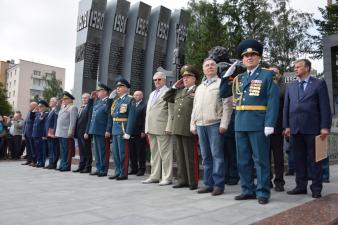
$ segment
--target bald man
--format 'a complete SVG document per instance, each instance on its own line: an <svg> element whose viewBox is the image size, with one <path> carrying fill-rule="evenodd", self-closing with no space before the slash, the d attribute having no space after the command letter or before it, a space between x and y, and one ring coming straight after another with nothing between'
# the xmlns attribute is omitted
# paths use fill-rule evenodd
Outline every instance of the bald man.
<svg viewBox="0 0 338 225"><path fill-rule="evenodd" d="M135 91L133 95L136 105L134 130L129 140L130 156L130 164L131 170L128 174L135 174L138 176L143 176L145 172L146 168L146 149L145 120L147 104L143 99L144 96L142 91Z"/></svg>

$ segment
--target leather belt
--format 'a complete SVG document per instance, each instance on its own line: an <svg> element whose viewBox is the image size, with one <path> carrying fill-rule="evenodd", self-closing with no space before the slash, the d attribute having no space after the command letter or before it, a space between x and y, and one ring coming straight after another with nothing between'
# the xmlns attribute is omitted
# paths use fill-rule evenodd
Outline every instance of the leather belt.
<svg viewBox="0 0 338 225"><path fill-rule="evenodd" d="M128 120L128 118L113 118L113 121L116 122L127 122Z"/></svg>
<svg viewBox="0 0 338 225"><path fill-rule="evenodd" d="M241 106L236 106L236 110L255 110L266 111L267 109L267 107L262 105L239 105Z"/></svg>

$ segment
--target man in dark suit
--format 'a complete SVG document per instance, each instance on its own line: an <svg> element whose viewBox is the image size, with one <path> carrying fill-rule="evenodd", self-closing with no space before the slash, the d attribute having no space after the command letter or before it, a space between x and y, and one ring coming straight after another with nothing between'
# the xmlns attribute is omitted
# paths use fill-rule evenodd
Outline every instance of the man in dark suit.
<svg viewBox="0 0 338 225"><path fill-rule="evenodd" d="M145 172L146 168L146 141L145 126L145 122L147 103L143 99L143 91L135 91L133 95L134 100L136 105L135 116L135 122L133 131L129 140L130 160L130 164L131 170L129 174L135 174L138 176L143 176Z"/></svg>
<svg viewBox="0 0 338 225"><path fill-rule="evenodd" d="M91 173L92 163L92 158L91 139L91 135L86 135L86 139L84 136L85 133L88 128L88 122L90 118L90 113L92 108L92 104L88 104L90 96L90 94L85 92L82 96L82 104L79 110L75 130L75 138L77 138L79 148L80 160L78 168L72 171L74 172L87 173Z"/></svg>
<svg viewBox="0 0 338 225"><path fill-rule="evenodd" d="M95 151L96 171L89 174L92 175L96 175L100 177L107 176L108 169L109 165L110 141L111 132L108 124L107 123L111 102L108 98L109 93L111 90L109 87L103 84L99 84L96 91L92 92L89 104L93 104L93 107L91 111L91 116L88 122L88 128L86 132L84 137L87 138L91 135L93 135L94 142L95 146ZM96 100L94 104L94 99Z"/></svg>
<svg viewBox="0 0 338 225"><path fill-rule="evenodd" d="M58 113L57 115L57 110L56 106L58 101L56 97L52 97L49 102L50 112L49 112L45 122L45 126L47 137L48 150L49 162L48 169L54 169L56 168L59 156L59 149L58 145L59 145L58 139L55 135Z"/></svg>
<svg viewBox="0 0 338 225"><path fill-rule="evenodd" d="M33 165L35 156L34 143L32 136L33 122L34 124L36 109L38 104L36 104L38 103L34 101L30 103L29 107L29 111L26 116L23 131L23 135L25 139L26 143L26 153L27 157L26 162L21 165Z"/></svg>
<svg viewBox="0 0 338 225"><path fill-rule="evenodd" d="M327 138L332 120L327 87L325 81L310 76L311 66L311 62L306 59L300 59L295 62L294 70L298 79L288 85L285 94L285 99L283 115L283 125L285 129L285 135L290 136L292 150L294 154L296 178L296 187L287 193L291 195L300 194L307 194L308 175L307 166L309 165L311 172L312 183L310 187L313 198L320 198L322 189L322 161L315 162L315 138L318 134L323 139Z"/></svg>

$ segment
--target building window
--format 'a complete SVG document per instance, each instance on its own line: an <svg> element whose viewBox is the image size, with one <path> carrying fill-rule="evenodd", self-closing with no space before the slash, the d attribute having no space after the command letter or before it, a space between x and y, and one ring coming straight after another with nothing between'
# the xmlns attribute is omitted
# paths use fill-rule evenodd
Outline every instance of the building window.
<svg viewBox="0 0 338 225"><path fill-rule="evenodd" d="M16 74L16 69L15 71L15 76Z"/></svg>
<svg viewBox="0 0 338 225"><path fill-rule="evenodd" d="M15 95L15 91L13 91L13 96L12 97L16 96Z"/></svg>
<svg viewBox="0 0 338 225"><path fill-rule="evenodd" d="M11 93L9 91L8 93L8 97L10 98L11 97Z"/></svg>
<svg viewBox="0 0 338 225"><path fill-rule="evenodd" d="M13 85L15 88L16 82L16 80L15 79Z"/></svg>
<svg viewBox="0 0 338 225"><path fill-rule="evenodd" d="M9 84L9 88L11 88L11 81Z"/></svg>
<svg viewBox="0 0 338 225"><path fill-rule="evenodd" d="M36 70L35 71L34 69L33 74L39 76L41 75L41 72Z"/></svg>

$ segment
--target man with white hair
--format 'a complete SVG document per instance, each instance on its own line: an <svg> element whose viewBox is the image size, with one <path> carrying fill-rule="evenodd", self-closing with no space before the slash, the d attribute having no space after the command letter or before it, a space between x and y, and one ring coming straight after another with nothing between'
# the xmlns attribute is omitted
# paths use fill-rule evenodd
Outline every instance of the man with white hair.
<svg viewBox="0 0 338 225"><path fill-rule="evenodd" d="M171 137L170 128L171 116L169 112L169 104L163 100L163 96L169 89L166 85L166 75L161 72L156 72L153 77L154 84L156 89L150 94L146 112L145 132L148 136L150 144L151 158L151 173L150 177L146 180L142 182L146 184L151 183L158 183L161 178L160 186L172 184L172 175L173 153L172 139Z"/></svg>

